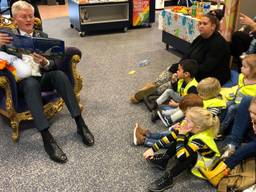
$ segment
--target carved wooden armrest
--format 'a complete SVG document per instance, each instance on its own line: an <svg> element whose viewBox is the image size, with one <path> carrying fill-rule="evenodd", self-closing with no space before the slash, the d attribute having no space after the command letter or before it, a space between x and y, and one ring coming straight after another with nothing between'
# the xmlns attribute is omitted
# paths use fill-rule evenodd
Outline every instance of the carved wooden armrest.
<svg viewBox="0 0 256 192"><path fill-rule="evenodd" d="M16 114L15 109L13 104L13 100L12 97L10 84L8 78L4 76L0 76L0 88L2 88L5 92L6 98L5 102L6 110L6 117L10 118L11 117L15 115Z"/></svg>
<svg viewBox="0 0 256 192"><path fill-rule="evenodd" d="M71 69L72 75L74 78L74 90L75 94L78 98L78 100L80 96L80 92L81 90L83 85L82 82L83 80L77 69L77 64L80 62L81 58L79 55L74 55L71 60Z"/></svg>

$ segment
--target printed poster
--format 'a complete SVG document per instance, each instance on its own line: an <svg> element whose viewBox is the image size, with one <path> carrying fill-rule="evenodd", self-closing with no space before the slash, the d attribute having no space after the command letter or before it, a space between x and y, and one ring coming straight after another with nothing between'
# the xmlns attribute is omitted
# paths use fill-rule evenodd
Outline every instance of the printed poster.
<svg viewBox="0 0 256 192"><path fill-rule="evenodd" d="M149 12L150 4L150 0L133 0L133 26L142 26L149 23Z"/></svg>

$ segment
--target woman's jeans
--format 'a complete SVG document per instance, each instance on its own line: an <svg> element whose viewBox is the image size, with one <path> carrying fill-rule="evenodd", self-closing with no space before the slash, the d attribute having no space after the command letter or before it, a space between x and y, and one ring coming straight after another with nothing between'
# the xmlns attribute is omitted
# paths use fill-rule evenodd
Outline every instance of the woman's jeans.
<svg viewBox="0 0 256 192"><path fill-rule="evenodd" d="M232 129L231 134L228 139L230 141L227 143L235 145L238 148L234 154L229 158L225 161L228 167L232 169L233 168L243 160L244 160L250 157L255 157L256 155L256 136L253 131L251 120L248 108L249 108L251 100L251 97L244 97L239 105L237 109L237 112L235 116L234 123ZM240 146L240 145L243 141L248 142L244 144Z"/></svg>
<svg viewBox="0 0 256 192"><path fill-rule="evenodd" d="M227 103L227 107L225 112L223 121L221 122L220 131L221 134L225 134L225 133L229 132L229 130L230 126L231 126L236 114L238 106L240 105L238 104L237 104L233 101L231 101Z"/></svg>

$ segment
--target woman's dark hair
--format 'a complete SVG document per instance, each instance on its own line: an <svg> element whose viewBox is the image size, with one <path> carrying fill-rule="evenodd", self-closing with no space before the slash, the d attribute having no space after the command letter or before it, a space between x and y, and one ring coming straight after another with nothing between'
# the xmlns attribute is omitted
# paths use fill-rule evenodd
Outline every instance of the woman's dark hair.
<svg viewBox="0 0 256 192"><path fill-rule="evenodd" d="M209 11L209 14L211 14L217 17L219 21L224 17L224 11L221 9L217 9Z"/></svg>
<svg viewBox="0 0 256 192"><path fill-rule="evenodd" d="M216 27L215 31L218 31L220 26L220 21L216 15L210 12L205 15L203 16L206 17L210 20L211 23L216 25Z"/></svg>

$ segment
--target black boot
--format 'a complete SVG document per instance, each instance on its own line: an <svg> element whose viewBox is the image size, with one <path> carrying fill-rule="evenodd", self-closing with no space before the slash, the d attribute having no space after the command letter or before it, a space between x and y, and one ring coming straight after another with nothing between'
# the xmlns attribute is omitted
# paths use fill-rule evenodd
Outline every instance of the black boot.
<svg viewBox="0 0 256 192"><path fill-rule="evenodd" d="M169 155L165 153L166 154L158 154L154 155L153 159L147 159L147 162L153 167L155 167L161 170L165 170L167 166L168 162L170 158L170 156Z"/></svg>
<svg viewBox="0 0 256 192"><path fill-rule="evenodd" d="M158 119L160 119L158 114L156 110L154 110L153 112L152 110L151 117L151 122L155 123Z"/></svg>
<svg viewBox="0 0 256 192"><path fill-rule="evenodd" d="M79 116L75 118L75 120L77 124L77 133L81 136L82 140L85 145L92 146L94 143L94 137L85 123L82 117L80 116Z"/></svg>
<svg viewBox="0 0 256 192"><path fill-rule="evenodd" d="M157 109L158 105L156 102L156 99L158 99L154 96L151 95L143 97L143 101L149 111L153 111L153 110Z"/></svg>
<svg viewBox="0 0 256 192"><path fill-rule="evenodd" d="M152 183L150 185L148 188L149 191L154 192L161 192L171 187L172 187L173 182L173 178L170 173L169 170L168 172L164 172L166 173L160 178L156 180Z"/></svg>
<svg viewBox="0 0 256 192"><path fill-rule="evenodd" d="M48 130L41 131L41 133L43 140L45 150L48 155L49 155L50 159L58 163L66 163L67 161L68 160L66 155L58 145L51 134Z"/></svg>

